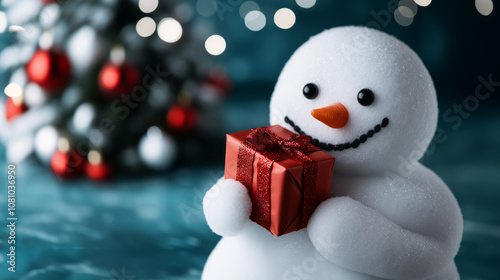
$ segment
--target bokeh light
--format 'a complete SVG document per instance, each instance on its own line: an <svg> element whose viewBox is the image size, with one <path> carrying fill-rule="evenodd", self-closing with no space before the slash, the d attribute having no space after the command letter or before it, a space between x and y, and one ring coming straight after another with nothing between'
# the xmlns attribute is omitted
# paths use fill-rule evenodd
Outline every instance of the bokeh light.
<svg viewBox="0 0 500 280"><path fill-rule="evenodd" d="M314 6L316 4L316 0L296 0L297 5L303 8L310 8Z"/></svg>
<svg viewBox="0 0 500 280"><path fill-rule="evenodd" d="M57 3L51 3L44 6L43 9L40 14L40 23L43 27L48 28L55 25L56 21L59 19L60 13L60 5Z"/></svg>
<svg viewBox="0 0 500 280"><path fill-rule="evenodd" d="M116 45L111 49L110 54L110 59L113 64L118 65L123 64L126 58L125 52L125 48L122 46L124 45Z"/></svg>
<svg viewBox="0 0 500 280"><path fill-rule="evenodd" d="M414 0L416 4L418 4L420 6L425 7L429 5L431 5L429 4L433 1L431 0Z"/></svg>
<svg viewBox="0 0 500 280"><path fill-rule="evenodd" d="M405 6L399 6L397 9L398 12L403 16L410 19L411 18L413 18L415 16L413 12L409 7Z"/></svg>
<svg viewBox="0 0 500 280"><path fill-rule="evenodd" d="M8 84L4 90L4 91L6 95L12 98L16 97L21 96L23 91L20 85L16 83L10 83L9 86Z"/></svg>
<svg viewBox="0 0 500 280"><path fill-rule="evenodd" d="M46 162L50 161L51 158L55 151L56 151L59 137L59 134L56 128L50 125L41 128L36 134L35 139L35 150L38 157L42 159L42 161Z"/></svg>
<svg viewBox="0 0 500 280"><path fill-rule="evenodd" d="M487 16L491 14L494 8L492 0L476 0L475 3L476 8L478 12L484 16Z"/></svg>
<svg viewBox="0 0 500 280"><path fill-rule="evenodd" d="M102 163L102 157L100 153L94 150L91 150L88 154L88 159L89 163L93 164L94 165L98 165Z"/></svg>
<svg viewBox="0 0 500 280"><path fill-rule="evenodd" d="M225 39L221 36L216 34L211 36L205 41L205 47L208 53L215 56L222 54L225 51L226 47L226 43Z"/></svg>
<svg viewBox="0 0 500 280"><path fill-rule="evenodd" d="M403 6L408 7L412 12L414 18L417 14L418 10L418 6L415 2L414 0L402 0L398 2L398 7Z"/></svg>
<svg viewBox="0 0 500 280"><path fill-rule="evenodd" d="M176 42L182 37L183 31L181 24L176 20L172 18L168 17L163 19L162 19L158 25L157 31L160 38L164 41L168 43L174 43Z"/></svg>
<svg viewBox="0 0 500 280"><path fill-rule="evenodd" d="M274 21L277 26L282 29L288 29L292 27L295 23L296 19L295 13L291 10L287 8L282 8L277 11L274 16Z"/></svg>
<svg viewBox="0 0 500 280"><path fill-rule="evenodd" d="M139 3L139 7L142 12L146 13L150 13L154 11L158 6L159 3L158 0L140 0Z"/></svg>
<svg viewBox="0 0 500 280"><path fill-rule="evenodd" d="M25 85L23 92L25 104L29 107L37 107L43 105L49 98L48 94L37 84L33 82L31 82Z"/></svg>
<svg viewBox="0 0 500 280"><path fill-rule="evenodd" d="M412 24L414 16L412 10L409 8L405 6L400 6L395 10L394 14L394 18L397 23L402 26L408 26Z"/></svg>
<svg viewBox="0 0 500 280"><path fill-rule="evenodd" d="M7 18L5 13L0 11L0 33L1 33L5 32L8 23L7 22Z"/></svg>
<svg viewBox="0 0 500 280"><path fill-rule="evenodd" d="M74 113L74 115L72 121L74 129L78 132L84 134L88 132L87 130L92 127L92 123L94 120L96 116L96 108L90 103L84 103L77 107L77 108Z"/></svg>
<svg viewBox="0 0 500 280"><path fill-rule="evenodd" d="M8 31L11 32L17 32L24 31L24 28L21 26L15 25L11 25L10 27L9 25Z"/></svg>
<svg viewBox="0 0 500 280"><path fill-rule="evenodd" d="M64 153L67 153L70 149L70 145L69 140L64 137L60 137L57 142L57 146L58 150Z"/></svg>
<svg viewBox="0 0 500 280"><path fill-rule="evenodd" d="M266 18L264 14L262 12L258 11L250 11L245 17L245 24L247 28L253 31L259 31L263 29L265 27L266 23Z"/></svg>
<svg viewBox="0 0 500 280"><path fill-rule="evenodd" d="M39 39L39 45L41 49L45 49L45 50L49 49L53 46L54 42L54 36L53 32L49 31L43 32Z"/></svg>
<svg viewBox="0 0 500 280"><path fill-rule="evenodd" d="M240 6L239 11L240 16L244 19L247 14L252 11L260 11L260 7L256 2L252 1L246 1Z"/></svg>
<svg viewBox="0 0 500 280"><path fill-rule="evenodd" d="M161 138L162 136L162 132L160 128L156 126L151 126L153 127L148 128L147 132L147 136L151 138Z"/></svg>
<svg viewBox="0 0 500 280"><path fill-rule="evenodd" d="M148 37L152 35L155 32L156 28L156 24L154 20L150 17L144 17L137 22L136 26L136 30L139 36L144 37Z"/></svg>
<svg viewBox="0 0 500 280"><path fill-rule="evenodd" d="M118 87L121 81L121 74L119 69L115 67L107 67L101 71L101 75L102 79L101 86L104 88L114 88Z"/></svg>

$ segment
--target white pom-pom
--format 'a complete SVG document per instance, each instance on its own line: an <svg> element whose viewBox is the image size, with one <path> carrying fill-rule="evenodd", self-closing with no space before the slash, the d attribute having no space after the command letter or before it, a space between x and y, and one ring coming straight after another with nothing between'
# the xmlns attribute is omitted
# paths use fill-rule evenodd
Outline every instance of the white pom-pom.
<svg viewBox="0 0 500 280"><path fill-rule="evenodd" d="M209 226L216 234L223 236L233 236L239 233L249 220L249 217L251 213L251 200L247 188L240 183L231 179L220 179L206 194L203 201L204 212Z"/></svg>

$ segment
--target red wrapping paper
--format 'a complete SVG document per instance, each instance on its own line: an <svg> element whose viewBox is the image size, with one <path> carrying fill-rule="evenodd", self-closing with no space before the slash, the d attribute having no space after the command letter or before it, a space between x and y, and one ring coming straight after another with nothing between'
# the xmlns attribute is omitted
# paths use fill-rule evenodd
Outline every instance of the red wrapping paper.
<svg viewBox="0 0 500 280"><path fill-rule="evenodd" d="M252 201L252 209L251 220L267 229L273 234L278 236L305 228L310 217L319 203L329 198L331 181L335 159L309 143L309 137L296 134L280 126L276 125L268 127L258 128L227 135L226 152L225 177L239 181L248 188Z"/></svg>

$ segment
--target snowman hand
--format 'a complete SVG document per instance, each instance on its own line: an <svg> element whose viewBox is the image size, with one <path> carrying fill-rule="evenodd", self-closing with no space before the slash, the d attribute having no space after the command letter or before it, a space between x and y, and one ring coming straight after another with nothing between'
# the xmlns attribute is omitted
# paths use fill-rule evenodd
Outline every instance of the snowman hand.
<svg viewBox="0 0 500 280"><path fill-rule="evenodd" d="M366 206L360 202L347 197L338 197L329 199L318 206L310 220L307 228L310 239L317 251L325 258L336 265L354 271L387 279L424 279L438 272L451 262L456 253L447 242L438 238L422 235L403 228L373 209Z"/></svg>
<svg viewBox="0 0 500 280"><path fill-rule="evenodd" d="M205 216L208 224L212 231L217 234L224 237L237 235L244 227L249 220L251 212L251 200L246 187L236 180L220 178L217 182L206 194L203 200L203 207Z"/></svg>

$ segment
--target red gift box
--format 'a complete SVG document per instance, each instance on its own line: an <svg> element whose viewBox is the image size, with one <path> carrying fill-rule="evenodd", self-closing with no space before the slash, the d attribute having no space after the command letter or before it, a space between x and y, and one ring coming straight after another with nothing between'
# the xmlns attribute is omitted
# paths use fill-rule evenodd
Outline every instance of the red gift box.
<svg viewBox="0 0 500 280"><path fill-rule="evenodd" d="M273 234L278 236L305 228L310 217L318 204L330 197L331 180L335 159L331 156L309 143L310 139L308 136L296 134L278 125L228 134L226 144L225 178L237 180L248 188L252 201L252 211L250 219L268 230Z"/></svg>

